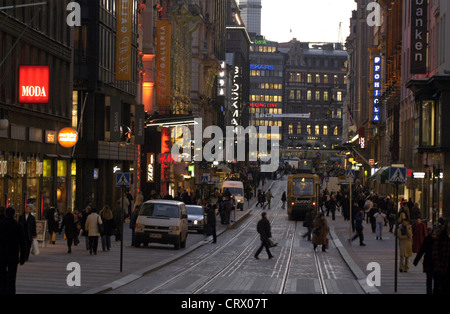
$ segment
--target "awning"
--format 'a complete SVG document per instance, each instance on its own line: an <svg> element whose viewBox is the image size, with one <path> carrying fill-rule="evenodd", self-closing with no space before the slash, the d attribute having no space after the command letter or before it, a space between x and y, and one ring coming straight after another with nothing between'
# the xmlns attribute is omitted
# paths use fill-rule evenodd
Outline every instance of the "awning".
<svg viewBox="0 0 450 314"><path fill-rule="evenodd" d="M389 182L389 177L390 167L383 167L381 168L371 176L368 179L376 182L380 184L388 184Z"/></svg>

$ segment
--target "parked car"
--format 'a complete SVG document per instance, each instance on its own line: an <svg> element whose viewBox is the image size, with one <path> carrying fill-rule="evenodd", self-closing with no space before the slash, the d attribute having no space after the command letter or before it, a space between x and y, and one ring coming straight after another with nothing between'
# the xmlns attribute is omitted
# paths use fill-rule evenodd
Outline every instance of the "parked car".
<svg viewBox="0 0 450 314"><path fill-rule="evenodd" d="M188 219L184 202L169 200L150 200L142 204L136 223L135 232L135 246L139 247L141 243L148 245L148 243L174 244L175 249L184 248L185 246L188 233Z"/></svg>
<svg viewBox="0 0 450 314"><path fill-rule="evenodd" d="M205 216L204 211L202 206L194 205L186 205L186 209L188 217L188 230L198 231L196 232L201 233L205 232L204 231L205 225Z"/></svg>

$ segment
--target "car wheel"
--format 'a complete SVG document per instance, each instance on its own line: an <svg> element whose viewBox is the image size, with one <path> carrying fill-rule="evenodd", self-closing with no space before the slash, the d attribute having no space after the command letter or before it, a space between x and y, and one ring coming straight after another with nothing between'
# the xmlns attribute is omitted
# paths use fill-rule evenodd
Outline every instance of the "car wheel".
<svg viewBox="0 0 450 314"><path fill-rule="evenodd" d="M181 234L180 236L176 241L174 244L174 246L175 250L176 250L180 249L181 243Z"/></svg>

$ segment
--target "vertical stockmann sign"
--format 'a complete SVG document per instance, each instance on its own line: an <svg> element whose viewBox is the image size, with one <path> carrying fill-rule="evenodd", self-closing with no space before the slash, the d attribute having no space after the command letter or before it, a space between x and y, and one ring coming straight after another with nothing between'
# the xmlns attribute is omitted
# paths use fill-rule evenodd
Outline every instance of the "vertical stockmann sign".
<svg viewBox="0 0 450 314"><path fill-rule="evenodd" d="M118 81L132 81L132 75L133 71L132 62L132 34L133 4L133 0L117 0L116 23L116 64L115 79Z"/></svg>
<svg viewBox="0 0 450 314"><path fill-rule="evenodd" d="M428 16L427 11L427 0L412 0L411 15L411 74L427 74L427 20Z"/></svg>
<svg viewBox="0 0 450 314"><path fill-rule="evenodd" d="M232 76L231 100L232 108L231 107L232 114L231 121L231 125L236 126L240 125L239 124L240 113L241 107L240 100L241 102L241 91L242 87L241 84L241 80L242 76L240 67L236 66L234 66Z"/></svg>

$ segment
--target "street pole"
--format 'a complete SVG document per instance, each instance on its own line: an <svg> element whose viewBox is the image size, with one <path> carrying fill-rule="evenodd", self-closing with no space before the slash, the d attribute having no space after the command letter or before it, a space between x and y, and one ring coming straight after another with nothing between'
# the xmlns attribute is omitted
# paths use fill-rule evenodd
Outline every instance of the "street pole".
<svg viewBox="0 0 450 314"><path fill-rule="evenodd" d="M350 182L349 186L350 190L349 194L350 210L349 208L350 221L349 232L350 238L349 236L350 241L349 242L351 247L352 245L352 240L351 242L352 236L352 218L353 220L352 213L353 204L352 199L352 178L350 178Z"/></svg>
<svg viewBox="0 0 450 314"><path fill-rule="evenodd" d="M124 224L124 208L123 210L124 202L124 187L122 187L121 190L122 194L121 209L121 233L120 238L121 236L120 259L120 272L122 272L123 264L123 242Z"/></svg>
<svg viewBox="0 0 450 314"><path fill-rule="evenodd" d="M395 210L396 208L395 221L395 275L394 282L395 280L394 287L394 291L397 292L398 272L398 211L399 213L398 204L398 197L399 185L397 182L395 185L395 195L396 205Z"/></svg>

